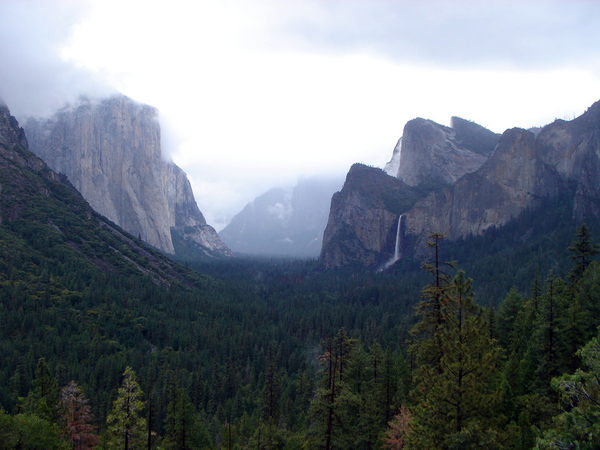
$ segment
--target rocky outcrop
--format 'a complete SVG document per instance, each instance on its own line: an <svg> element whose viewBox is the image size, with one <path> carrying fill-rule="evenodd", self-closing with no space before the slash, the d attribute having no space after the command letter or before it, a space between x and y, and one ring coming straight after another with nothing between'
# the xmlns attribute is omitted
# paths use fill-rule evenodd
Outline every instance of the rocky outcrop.
<svg viewBox="0 0 600 450"><path fill-rule="evenodd" d="M161 152L160 129L155 108L137 103L124 96L120 95L99 102L85 101L74 107L65 107L48 120L28 120L25 126L31 150L47 162L54 170L65 174L93 208L129 232L166 253L175 254L174 238L181 244L186 242L193 243L202 255L231 255L230 251L220 240L214 229L208 225L197 206L188 180L184 172L172 162L166 162ZM179 254L185 248L179 248Z"/></svg>
<svg viewBox="0 0 600 450"><path fill-rule="evenodd" d="M127 277L138 275L151 280L157 285L170 286L174 283L198 287L199 278L161 253L130 235L103 216L94 211L79 192L74 188L65 175L57 174L41 159L27 149L27 140L24 132L6 106L0 103L0 226L3 238L2 258L20 262L19 279L26 280L32 275L37 278L42 268L48 282L47 270L53 264L60 265L59 273L77 266L90 278L103 273L113 277L122 274ZM53 283L51 275L48 281Z"/></svg>
<svg viewBox="0 0 600 450"><path fill-rule="evenodd" d="M435 231L442 232L452 239L481 234L491 227L503 225L529 208L535 208L543 199L573 193L573 217L579 220L589 216L600 217L600 101L580 117L569 122L558 120L535 133L517 128L507 130L498 140L488 131L471 122L453 117L453 128L449 129L419 118L407 123L400 150L398 177L413 188L407 189L389 188L388 192L369 192L360 204L367 205L371 197L379 198L383 195L395 200L388 202L386 211L395 214L395 220L381 214L380 206L365 207L361 215L370 219L363 222L361 233L354 233L355 242L346 242L343 248L339 245L324 246L321 258L328 267L347 264L351 261L369 265L386 260L391 254L398 236L388 230L389 242L382 242L381 228L397 222L402 213L402 235L403 254L412 254L422 258L424 252L423 241L428 234ZM357 229L361 220L359 214L349 215L355 208L355 203L345 186L332 209L327 230L336 230L342 227ZM375 240L379 243L368 256L345 250L366 246ZM353 191L365 191L365 185L351 187ZM327 242L335 242L337 238L326 234ZM374 213L379 219L373 220Z"/></svg>
<svg viewBox="0 0 600 450"><path fill-rule="evenodd" d="M386 174L383 170L355 163L351 168L341 191L333 194L328 222L324 234L320 260L328 268L360 263L370 266L382 263L382 255L391 251L390 244L394 239L398 217L390 200L389 193L397 191L406 186L403 182Z"/></svg>
<svg viewBox="0 0 600 450"><path fill-rule="evenodd" d="M415 237L404 236L404 231L410 229L411 223L405 218L402 228L398 226L400 215L409 211L429 194L451 185L466 174L476 171L485 163L498 141L499 136L472 122L453 116L452 129L424 119L414 119L406 124L403 135L394 149L392 158L383 170L356 164L349 171L343 189L333 196L328 224L324 236L320 259L328 268L356 263L371 266L383 264L394 256L400 228L403 232L403 246L410 246ZM442 196L433 198L435 203L443 203L444 191L439 191ZM422 219L436 220L426 215ZM412 227L417 226L413 219Z"/></svg>
<svg viewBox="0 0 600 450"><path fill-rule="evenodd" d="M478 171L465 175L451 186L434 192L416 203L406 215L407 233L417 236L415 249L418 256L423 249L419 244L427 234L436 231L444 233L452 240L472 234L477 235L482 233L491 226L501 226L520 214L527 208L535 207L542 197L556 195L564 185L552 167L544 163L539 156L533 133L525 130L514 128L504 133L494 153L482 166Z"/></svg>
<svg viewBox="0 0 600 450"><path fill-rule="evenodd" d="M328 219L331 197L341 186L343 180L327 177L301 177L293 188L274 188L261 195L245 206L219 234L223 241L235 252L256 255L268 255L317 258L321 249L323 234Z"/></svg>
<svg viewBox="0 0 600 450"><path fill-rule="evenodd" d="M18 145L25 149L28 149L28 143L23 128L19 127L17 120L12 116L6 104L0 99L0 145L5 146L5 147Z"/></svg>
<svg viewBox="0 0 600 450"><path fill-rule="evenodd" d="M449 185L454 183L465 174L476 171L486 160L493 150L498 138L495 134L476 124L454 117L453 122L453 128L446 127L429 120L418 118L410 121L405 125L401 143L398 170L395 176L410 186L415 186L427 183L433 183L443 185Z"/></svg>
<svg viewBox="0 0 600 450"><path fill-rule="evenodd" d="M582 115L571 121L558 120L543 128L539 134L536 141L540 156L545 163L553 167L561 177L576 185L573 214L576 219L581 220L588 216L600 217L600 101L594 104Z"/></svg>

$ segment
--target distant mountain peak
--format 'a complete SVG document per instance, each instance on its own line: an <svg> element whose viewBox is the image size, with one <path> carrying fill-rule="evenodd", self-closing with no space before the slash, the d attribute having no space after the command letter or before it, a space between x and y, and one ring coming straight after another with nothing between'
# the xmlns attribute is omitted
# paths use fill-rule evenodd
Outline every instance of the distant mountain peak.
<svg viewBox="0 0 600 450"><path fill-rule="evenodd" d="M258 197L244 207L219 234L222 239L234 251L241 254L299 257L317 257L320 251L323 234L327 221L331 197L341 186L341 180L327 177L301 177L293 188L273 188Z"/></svg>

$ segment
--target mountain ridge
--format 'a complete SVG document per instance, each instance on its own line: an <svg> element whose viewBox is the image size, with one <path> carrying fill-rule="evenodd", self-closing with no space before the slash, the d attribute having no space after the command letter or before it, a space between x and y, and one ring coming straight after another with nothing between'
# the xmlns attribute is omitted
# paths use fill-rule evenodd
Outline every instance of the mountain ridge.
<svg viewBox="0 0 600 450"><path fill-rule="evenodd" d="M555 198L561 193L574 191L573 214L578 220L600 217L600 102L596 102L581 116L569 122L558 120L545 126L537 133L518 128L508 129L500 136L494 149L478 167L474 168L473 160L454 159L457 170L465 172L453 181L445 162L454 158L458 141L450 130L425 119L411 120L404 129L413 135L408 139L402 136L397 179L412 182L412 188L422 188L419 197L406 209L393 208L389 205L406 203L412 190L393 188L382 191L358 179L354 170L350 170L344 186L332 208L320 259L326 267L337 267L349 264L360 264L374 267L383 264L393 256L396 241L402 238L402 253L422 259L427 256L423 243L431 232L441 232L453 240L483 233L489 228L502 226L528 209L539 207L541 198ZM359 229L356 225L360 219L349 214L356 205L352 198L357 195L362 196L362 203L366 205L372 199L387 196L392 199L384 209L387 214L377 213L381 219ZM467 125L460 142L487 142L488 149L493 137L487 129L466 121L452 119L459 127ZM382 179L390 174L371 168L373 176L381 177L380 184L393 183ZM365 217L378 210L381 206L374 206L371 211L366 210L361 213ZM359 230L352 236L342 233L343 228ZM413 154L413 158L404 158L406 149ZM374 239L379 243L376 247L369 245ZM403 215L403 226L399 228L400 215ZM411 178L403 177L410 172ZM403 229L401 237L397 231Z"/></svg>

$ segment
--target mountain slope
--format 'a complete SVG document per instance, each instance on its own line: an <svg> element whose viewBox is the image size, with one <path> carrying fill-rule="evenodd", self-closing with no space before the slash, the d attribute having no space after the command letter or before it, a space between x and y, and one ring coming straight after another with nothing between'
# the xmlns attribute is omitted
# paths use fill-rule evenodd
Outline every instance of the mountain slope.
<svg viewBox="0 0 600 450"><path fill-rule="evenodd" d="M119 227L94 211L81 195L64 176L53 171L39 158L27 149L27 141L24 133L5 105L0 107L0 232L2 236L0 258L4 265L19 267L25 278L45 272L50 276L67 273L71 270L81 272L143 276L151 278L156 284L169 285L174 283L195 284L200 278L187 272L163 255L127 233ZM9 278L17 275L3 272L4 277ZM21 264L13 264L16 258Z"/></svg>
<svg viewBox="0 0 600 450"><path fill-rule="evenodd" d="M275 188L258 197L233 218L229 225L218 234L232 250L241 253L257 255L271 255L301 257L318 257L321 247L323 234L327 221L331 197L342 183L337 179L322 177L313 177L309 178L300 178L294 188Z"/></svg>
<svg viewBox="0 0 600 450"><path fill-rule="evenodd" d="M231 256L231 252L221 241L213 228L207 224L194 199L190 184L184 172L174 164L163 160L159 127L156 108L136 103L121 94L99 102L85 101L74 107L65 107L47 120L27 120L25 127L31 150L47 162L56 172L65 173L94 209L136 236L167 253L191 258L209 255Z"/></svg>

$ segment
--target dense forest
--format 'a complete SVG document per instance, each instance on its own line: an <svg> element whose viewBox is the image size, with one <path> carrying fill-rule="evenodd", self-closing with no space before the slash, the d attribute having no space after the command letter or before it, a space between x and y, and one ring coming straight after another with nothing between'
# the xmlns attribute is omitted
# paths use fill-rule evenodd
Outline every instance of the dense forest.
<svg viewBox="0 0 600 450"><path fill-rule="evenodd" d="M595 262L597 226L574 223L569 213L570 205L558 199L499 229L453 243L434 233L429 242L432 257L423 264L406 258L380 274L355 268L323 272L318 262L278 259L234 259L175 263L153 256L173 278L158 278L115 262L111 269L74 256L73 245L42 217L49 214L45 202L32 209L30 216L0 224L0 449L140 449L468 449L597 448L600 444L597 328L600 323L600 266ZM78 246L87 246L99 261L127 251L104 226L84 230ZM61 212L63 222L86 223L84 207L80 217ZM55 194L67 196L58 183L48 184Z"/></svg>

